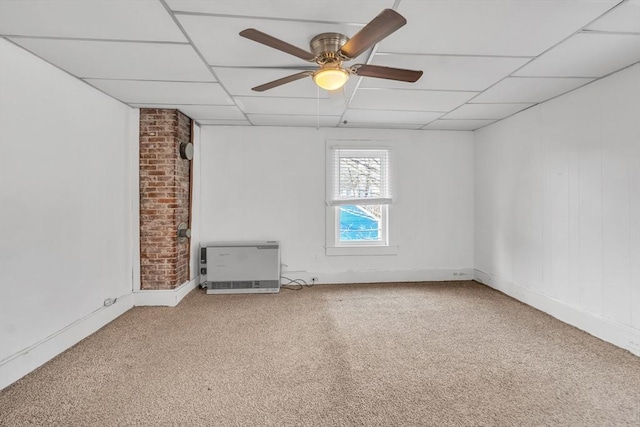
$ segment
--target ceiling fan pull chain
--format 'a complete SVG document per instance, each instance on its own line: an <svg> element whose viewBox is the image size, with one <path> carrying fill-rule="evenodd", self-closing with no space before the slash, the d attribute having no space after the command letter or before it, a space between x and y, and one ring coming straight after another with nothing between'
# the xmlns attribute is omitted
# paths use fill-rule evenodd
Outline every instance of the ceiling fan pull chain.
<svg viewBox="0 0 640 427"><path fill-rule="evenodd" d="M320 92L320 87L318 86L316 86L317 94L317 122L316 129L319 130L320 124L319 116L320 114L320 98L319 100Z"/></svg>

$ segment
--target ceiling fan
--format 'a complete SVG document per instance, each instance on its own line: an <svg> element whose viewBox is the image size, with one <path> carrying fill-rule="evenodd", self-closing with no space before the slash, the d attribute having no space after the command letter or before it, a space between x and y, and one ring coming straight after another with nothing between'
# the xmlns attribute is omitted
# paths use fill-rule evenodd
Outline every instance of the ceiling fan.
<svg viewBox="0 0 640 427"><path fill-rule="evenodd" d="M252 90L261 92L310 76L319 87L331 91L339 89L345 84L351 74L359 76L381 78L409 82L416 82L424 72L412 70L365 64L356 64L348 68L343 68L343 62L351 60L364 52L406 24L406 19L394 10L390 9L385 9L351 38L339 33L325 33L319 34L312 38L310 42L311 51L304 50L253 28L246 29L240 32L241 36L292 55L309 62L314 62L320 67L314 71L304 71L254 87Z"/></svg>

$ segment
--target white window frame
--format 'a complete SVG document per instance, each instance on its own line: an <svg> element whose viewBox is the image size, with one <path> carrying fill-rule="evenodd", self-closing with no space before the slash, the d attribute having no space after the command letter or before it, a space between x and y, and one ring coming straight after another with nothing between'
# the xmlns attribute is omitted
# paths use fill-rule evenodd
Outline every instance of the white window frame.
<svg viewBox="0 0 640 427"><path fill-rule="evenodd" d="M398 248L391 243L390 223L389 219L393 204L392 191L393 158L392 152L388 145L373 141L345 141L327 140L326 146L326 255L332 256L353 255L396 255ZM336 169L336 149L347 154L352 151L354 155L375 156L384 155L382 173L385 184L379 198L349 199L341 199L338 195L337 183L338 175ZM380 233L382 237L380 241L354 241L348 242L340 241L340 223L339 208L343 205L365 205L363 204L381 205Z"/></svg>

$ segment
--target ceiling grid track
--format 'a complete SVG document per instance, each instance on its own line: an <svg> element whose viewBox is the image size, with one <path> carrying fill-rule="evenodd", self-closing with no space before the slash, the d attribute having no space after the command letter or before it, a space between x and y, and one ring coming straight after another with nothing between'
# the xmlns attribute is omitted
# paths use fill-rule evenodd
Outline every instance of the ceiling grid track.
<svg viewBox="0 0 640 427"><path fill-rule="evenodd" d="M238 105L235 99L229 92L226 88L220 81L211 66L203 55L193 42L191 38L187 33L182 25L166 2L166 0L158 0L169 14L182 33L196 53L204 63L209 71L211 73L215 80L227 95L234 105L242 114L249 124L251 122L247 115Z"/></svg>

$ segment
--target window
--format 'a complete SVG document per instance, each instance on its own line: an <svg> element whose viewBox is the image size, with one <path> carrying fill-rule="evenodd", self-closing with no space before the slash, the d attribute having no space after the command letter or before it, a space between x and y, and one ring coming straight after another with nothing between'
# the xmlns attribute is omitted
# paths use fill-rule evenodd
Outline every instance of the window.
<svg viewBox="0 0 640 427"><path fill-rule="evenodd" d="M327 167L327 255L387 253L379 250L389 246L389 206L392 201L390 171L390 150L383 148L354 148L342 146L332 146L328 148ZM380 248L362 252L345 250L332 251L331 248L376 248Z"/></svg>

